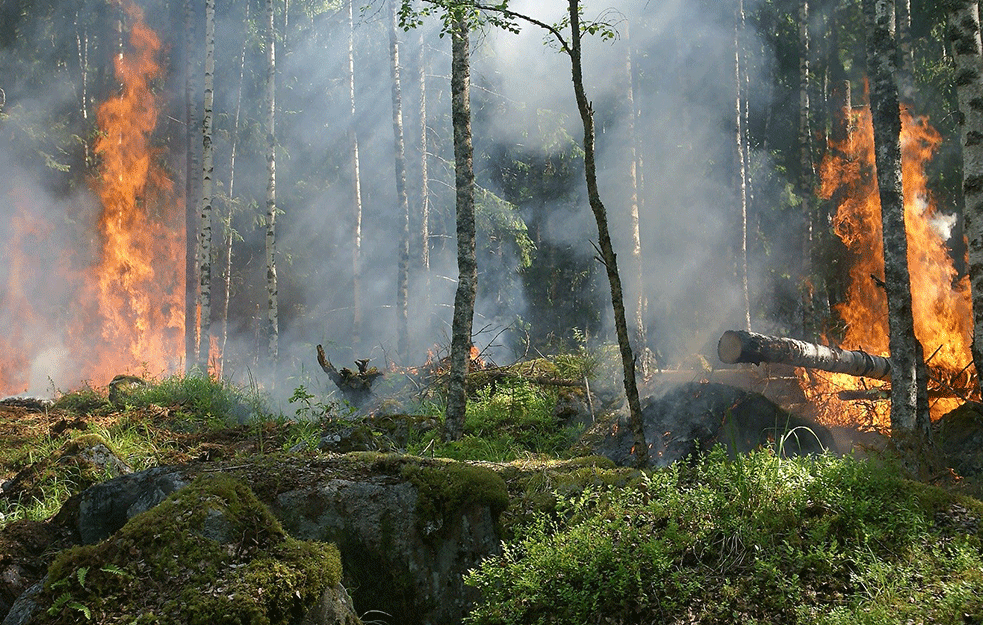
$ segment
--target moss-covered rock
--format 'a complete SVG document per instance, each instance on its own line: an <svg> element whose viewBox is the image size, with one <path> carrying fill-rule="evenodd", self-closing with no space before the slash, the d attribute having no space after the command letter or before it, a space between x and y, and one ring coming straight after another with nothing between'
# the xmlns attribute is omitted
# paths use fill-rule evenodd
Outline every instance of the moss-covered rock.
<svg viewBox="0 0 983 625"><path fill-rule="evenodd" d="M337 585L342 577L339 550L331 544L297 540L289 537L271 513L244 484L222 474L204 474L157 506L133 518L111 538L94 545L81 546L63 551L51 565L43 591L36 599L39 609L32 623L76 623L85 618L94 622L177 623L284 624L299 622L312 606L317 605L325 591Z"/></svg>

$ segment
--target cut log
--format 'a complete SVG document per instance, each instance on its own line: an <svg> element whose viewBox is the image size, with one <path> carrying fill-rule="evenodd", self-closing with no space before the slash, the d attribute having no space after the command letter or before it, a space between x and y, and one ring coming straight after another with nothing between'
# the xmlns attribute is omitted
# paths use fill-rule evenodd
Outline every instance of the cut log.
<svg viewBox="0 0 983 625"><path fill-rule="evenodd" d="M891 373L890 361L886 358L869 354L860 350L854 351L840 349L788 338L768 336L745 331L731 330L723 334L718 343L718 355L721 361L728 364L739 363L759 364L763 362L777 363L890 381Z"/></svg>

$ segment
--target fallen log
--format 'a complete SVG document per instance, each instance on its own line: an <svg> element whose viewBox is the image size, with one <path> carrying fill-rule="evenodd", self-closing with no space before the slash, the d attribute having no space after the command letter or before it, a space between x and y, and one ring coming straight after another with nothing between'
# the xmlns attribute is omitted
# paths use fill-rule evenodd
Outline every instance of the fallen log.
<svg viewBox="0 0 983 625"><path fill-rule="evenodd" d="M890 361L886 358L869 354L861 350L855 351L840 349L788 338L768 336L740 330L729 330L722 335L718 343L718 355L721 361L728 364L741 363L759 364L763 362L777 363L890 381L891 373Z"/></svg>

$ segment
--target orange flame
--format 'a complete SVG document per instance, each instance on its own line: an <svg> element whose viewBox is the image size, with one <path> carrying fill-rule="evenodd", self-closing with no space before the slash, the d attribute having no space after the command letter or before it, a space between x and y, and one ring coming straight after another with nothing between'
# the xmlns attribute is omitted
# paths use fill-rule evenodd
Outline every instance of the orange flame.
<svg viewBox="0 0 983 625"><path fill-rule="evenodd" d="M123 0L122 6L131 24L128 51L121 52L115 60L115 73L122 84L120 96L106 101L98 108L97 119L102 132L93 149L101 157L102 175L92 186L103 204L98 226L103 237L100 262L93 270L102 338L106 347L98 353L90 371L93 377L109 379L121 369L142 368L153 374L170 370L179 351L183 334L183 280L179 270L183 237L175 222L180 213L173 208L177 204L168 196L172 186L156 164L160 155L150 142L157 120L158 101L152 85L161 73L157 58L161 45L157 35L144 24L141 10L129 0Z"/></svg>
<svg viewBox="0 0 983 625"><path fill-rule="evenodd" d="M161 154L151 140L157 121L158 99L153 86L162 74L157 60L161 47L158 37L144 22L141 10L130 0L120 0L129 39L115 59L115 72L120 84L119 93L99 106L96 116L100 133L92 149L99 158L100 176L89 183L101 204L97 258L92 266L82 269L71 265L79 257L66 250L58 267L33 268L35 273L51 276L63 287L57 291L71 294L65 303L44 302L45 288L30 289L25 282L33 278L29 246L50 235L54 225L29 215L31 201L17 197L25 192L14 191L15 216L9 218L10 238L7 247L6 284L0 284L0 314L18 317L6 325L0 345L0 393L22 392L35 374L30 369L43 363L51 368L70 363L72 371L42 373L38 376L106 384L118 373L159 374L172 371L183 351L184 295L183 259L184 241L182 200L172 197L171 184L160 166ZM52 345L57 346L62 362L56 363L51 356Z"/></svg>
<svg viewBox="0 0 983 625"><path fill-rule="evenodd" d="M958 277L946 244L948 234L928 188L925 168L942 139L924 118L915 118L906 110L902 110L902 168L909 269L912 283L912 303L916 335L923 345L931 373L932 417L937 418L961 402L952 394L969 393L971 375L971 312L968 279ZM821 184L819 195L825 199L841 198L833 221L835 231L849 250L852 264L845 301L835 308L846 328L841 347L888 356L888 327L886 293L877 281L884 276L883 246L880 206L875 174L873 132L869 107L854 113L851 136L842 144L834 144L820 168ZM868 424L885 430L889 424L888 401L835 404L827 403L819 418L826 423ZM866 389L865 380L844 375L822 375L828 385L816 384L815 378L802 385L807 395L815 400L835 389Z"/></svg>

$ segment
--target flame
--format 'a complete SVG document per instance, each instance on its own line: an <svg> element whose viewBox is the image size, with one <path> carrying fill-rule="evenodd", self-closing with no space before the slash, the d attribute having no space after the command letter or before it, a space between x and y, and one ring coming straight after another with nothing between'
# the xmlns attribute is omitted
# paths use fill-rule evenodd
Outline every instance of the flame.
<svg viewBox="0 0 983 625"><path fill-rule="evenodd" d="M22 190L12 192L16 214L6 220L10 231L5 283L0 283L0 313L6 322L0 349L0 393L22 392L35 374L31 368L71 366L72 372L43 371L39 377L106 384L118 373L159 374L171 371L183 352L184 308L183 249L183 201L172 194L172 185L160 165L162 152L153 145L152 136L157 123L159 101L154 86L162 72L157 60L162 46L157 36L144 22L141 10L130 0L120 0L128 40L113 61L120 87L118 94L99 105L96 115L99 132L92 149L99 159L99 175L88 184L102 206L93 227L99 229L95 259L80 250L65 250L58 267L42 267L29 246L43 244L43 236L53 238L54 222L48 223L26 210L32 203ZM39 282L39 276L55 284L56 289L44 289L27 281ZM60 236L86 246L77 231ZM65 301L49 301L56 290ZM61 363L52 361L55 353L60 354Z"/></svg>
<svg viewBox="0 0 983 625"><path fill-rule="evenodd" d="M970 395L973 372L971 364L971 305L968 278L958 276L946 243L949 234L938 226L946 219L938 210L927 186L926 167L942 139L925 118L916 118L903 108L901 141L905 215L915 332L923 347L929 367L933 418L938 418ZM850 137L841 144L832 143L820 170L822 199L839 199L833 223L835 232L850 252L850 282L843 302L835 308L846 329L839 346L885 356L889 354L886 292L878 282L884 275L883 246L880 206L875 173L873 131L869 107L854 112ZM837 390L867 390L865 379L844 375L801 372L806 395L821 404L819 419L826 424L863 424L882 429L889 427L889 401L830 402L828 395Z"/></svg>
<svg viewBox="0 0 983 625"><path fill-rule="evenodd" d="M157 165L160 155L150 142L158 117L158 101L152 85L161 73L157 60L161 45L157 35L144 23L142 12L131 0L123 0L122 7L131 24L128 49L115 58L116 75L122 85L119 97L107 100L97 110L97 120L101 132L93 149L101 160L101 177L91 185L103 204L98 226L102 236L101 259L92 272L98 306L98 316L104 348L98 351L89 373L92 377L108 380L122 369L142 368L152 373L170 370L180 349L183 332L183 281L179 270L184 238L177 224L180 213L170 195L171 184Z"/></svg>

